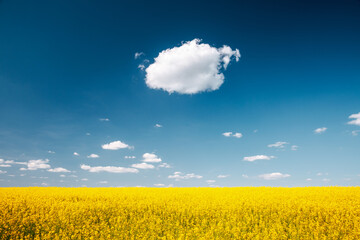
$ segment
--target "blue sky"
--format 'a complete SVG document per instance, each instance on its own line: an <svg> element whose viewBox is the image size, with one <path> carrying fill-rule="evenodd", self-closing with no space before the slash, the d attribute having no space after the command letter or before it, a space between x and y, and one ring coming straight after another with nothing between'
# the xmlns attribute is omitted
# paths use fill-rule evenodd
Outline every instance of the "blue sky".
<svg viewBox="0 0 360 240"><path fill-rule="evenodd" d="M0 7L0 186L59 186L72 187L145 186L149 187L226 186L297 186L360 185L360 1L353 0L335 1L190 1L173 2L163 1L17 1L2 0ZM98 158L90 158L91 154L97 154Z"/></svg>

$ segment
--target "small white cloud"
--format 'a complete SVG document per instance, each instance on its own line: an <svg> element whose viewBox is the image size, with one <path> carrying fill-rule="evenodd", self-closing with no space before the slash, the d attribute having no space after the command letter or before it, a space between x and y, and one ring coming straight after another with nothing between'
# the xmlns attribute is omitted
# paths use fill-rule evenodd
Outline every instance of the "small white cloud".
<svg viewBox="0 0 360 240"><path fill-rule="evenodd" d="M111 120L108 118L100 118L99 121L103 121L107 122Z"/></svg>
<svg viewBox="0 0 360 240"><path fill-rule="evenodd" d="M157 125L156 123L154 127L159 128L163 127L163 126L157 123Z"/></svg>
<svg viewBox="0 0 360 240"><path fill-rule="evenodd" d="M206 183L211 184L217 182L214 180L206 180Z"/></svg>
<svg viewBox="0 0 360 240"><path fill-rule="evenodd" d="M248 178L250 177L246 174L242 174L242 177L244 178Z"/></svg>
<svg viewBox="0 0 360 240"><path fill-rule="evenodd" d="M119 141L115 141L111 142L107 144L102 145L102 148L108 150L115 150L127 148L132 148L129 145L123 142Z"/></svg>
<svg viewBox="0 0 360 240"><path fill-rule="evenodd" d="M171 166L167 163L162 163L157 167L162 168L171 168Z"/></svg>
<svg viewBox="0 0 360 240"><path fill-rule="evenodd" d="M52 167L47 163L49 163L49 159L44 159L46 160L40 159L37 160L29 160L28 162L24 162L25 164L23 165L27 165L27 168L21 168L19 169L23 171L26 170L33 170L44 169L48 169ZM23 164L22 162L18 164Z"/></svg>
<svg viewBox="0 0 360 240"><path fill-rule="evenodd" d="M90 133L86 133L87 137L88 136L92 135Z"/></svg>
<svg viewBox="0 0 360 240"><path fill-rule="evenodd" d="M234 136L233 137L237 138L241 138L243 136L242 133L236 133L232 135Z"/></svg>
<svg viewBox="0 0 360 240"><path fill-rule="evenodd" d="M135 159L137 157L133 156L126 156L123 158L128 159Z"/></svg>
<svg viewBox="0 0 360 240"><path fill-rule="evenodd" d="M323 179L322 180L322 181L327 182L331 181L329 180L331 179L325 178Z"/></svg>
<svg viewBox="0 0 360 240"><path fill-rule="evenodd" d="M77 156L81 155L79 153L75 152L74 151L73 155Z"/></svg>
<svg viewBox="0 0 360 240"><path fill-rule="evenodd" d="M290 175L288 174L284 174L277 172L273 173L271 173L259 175L259 178L261 178L265 180L274 180L290 177Z"/></svg>
<svg viewBox="0 0 360 240"><path fill-rule="evenodd" d="M323 133L328 129L325 127L321 127L323 128L318 128L314 130L314 133L319 134Z"/></svg>
<svg viewBox="0 0 360 240"><path fill-rule="evenodd" d="M221 70L226 69L231 59L239 60L240 54L238 49L233 50L228 46L224 46L221 48L217 48L213 47L208 44L200 43L201 39L196 39L183 43L180 47L176 47L162 51L155 59L155 62L146 68L146 83L149 88L156 89L161 89L170 93L177 92L181 94L193 94L205 91L213 91L218 89L224 83L224 76Z"/></svg>
<svg viewBox="0 0 360 240"><path fill-rule="evenodd" d="M182 180L193 179L191 178L199 179L203 178L203 176L197 175L193 173L188 174L184 174L180 172L174 172L174 174L173 175L169 175L168 178L173 179L177 180L176 181Z"/></svg>
<svg viewBox="0 0 360 240"><path fill-rule="evenodd" d="M4 174L8 172L6 171L0 170L0 174Z"/></svg>
<svg viewBox="0 0 360 240"><path fill-rule="evenodd" d="M231 137L240 138L244 135L242 133L234 132L236 133L230 132L224 132L222 135L226 137Z"/></svg>
<svg viewBox="0 0 360 240"><path fill-rule="evenodd" d="M218 175L217 178L225 178L229 177L229 175Z"/></svg>
<svg viewBox="0 0 360 240"><path fill-rule="evenodd" d="M135 59L137 59L144 55L144 53L142 52L136 52L134 56Z"/></svg>
<svg viewBox="0 0 360 240"><path fill-rule="evenodd" d="M55 154L55 152L50 150L49 149L48 153L53 154Z"/></svg>
<svg viewBox="0 0 360 240"><path fill-rule="evenodd" d="M359 113L350 115L349 118L351 119L355 119L350 121L349 120L348 124L353 125L355 125L360 126L360 111Z"/></svg>
<svg viewBox="0 0 360 240"><path fill-rule="evenodd" d="M160 184L154 184L154 186L159 187L164 187L166 185L164 184L158 183Z"/></svg>
<svg viewBox="0 0 360 240"><path fill-rule="evenodd" d="M94 173L99 172L103 172L120 173L137 173L139 172L138 169L132 168L119 167L111 166L100 166L92 167L88 165L83 164L79 167L81 167L81 169Z"/></svg>
<svg viewBox="0 0 360 240"><path fill-rule="evenodd" d="M62 174L58 176L61 176L59 177L65 178L67 176L63 174Z"/></svg>
<svg viewBox="0 0 360 240"><path fill-rule="evenodd" d="M232 134L232 132L226 132L222 134L222 135L226 137L230 137Z"/></svg>
<svg viewBox="0 0 360 240"><path fill-rule="evenodd" d="M0 164L0 167L11 167L11 165L7 164Z"/></svg>
<svg viewBox="0 0 360 240"><path fill-rule="evenodd" d="M41 183L42 186L48 186L48 183L42 182L44 183Z"/></svg>
<svg viewBox="0 0 360 240"><path fill-rule="evenodd" d="M99 181L100 184L107 184L109 182L107 181Z"/></svg>
<svg viewBox="0 0 360 240"><path fill-rule="evenodd" d="M311 178L307 178L306 181L312 181L312 179Z"/></svg>
<svg viewBox="0 0 360 240"><path fill-rule="evenodd" d="M64 168L60 167L52 169L50 169L46 171L58 173L61 172L72 172Z"/></svg>
<svg viewBox="0 0 360 240"><path fill-rule="evenodd" d="M141 169L153 169L155 168L154 165L143 162L144 163L132 164L131 167Z"/></svg>
<svg viewBox="0 0 360 240"><path fill-rule="evenodd" d="M95 154L91 154L86 157L88 158L99 158L99 155Z"/></svg>
<svg viewBox="0 0 360 240"><path fill-rule="evenodd" d="M146 153L144 154L143 155L143 160L141 161L148 163L157 163L162 161L163 160L156 155L152 153Z"/></svg>
<svg viewBox="0 0 360 240"><path fill-rule="evenodd" d="M88 181L88 179L86 178L82 178L81 181Z"/></svg>
<svg viewBox="0 0 360 240"><path fill-rule="evenodd" d="M300 146L294 145L292 145L291 148L292 151L297 151L299 147Z"/></svg>
<svg viewBox="0 0 360 240"><path fill-rule="evenodd" d="M351 132L352 136L358 136L358 134L360 131L360 130L355 130Z"/></svg>
<svg viewBox="0 0 360 240"><path fill-rule="evenodd" d="M244 157L243 160L245 161L254 162L252 161L263 160L269 160L275 158L274 156L260 155L256 155L254 156Z"/></svg>
<svg viewBox="0 0 360 240"><path fill-rule="evenodd" d="M140 70L144 71L146 67L145 66L144 64L139 64L138 67Z"/></svg>
<svg viewBox="0 0 360 240"><path fill-rule="evenodd" d="M289 144L286 142L282 142L281 141L271 144L268 145L269 148L284 148L286 144Z"/></svg>
<svg viewBox="0 0 360 240"><path fill-rule="evenodd" d="M324 173L320 172L315 175L319 176L323 176L323 175L327 176L328 174L329 173Z"/></svg>

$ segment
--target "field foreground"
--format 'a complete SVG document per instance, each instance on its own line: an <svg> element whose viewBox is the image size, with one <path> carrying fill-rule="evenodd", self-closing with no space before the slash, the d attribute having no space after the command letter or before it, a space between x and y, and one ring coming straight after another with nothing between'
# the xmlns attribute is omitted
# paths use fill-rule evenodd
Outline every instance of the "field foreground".
<svg viewBox="0 0 360 240"><path fill-rule="evenodd" d="M246 187L232 188L73 188L51 188L0 188L0 239L360 239L360 187L317 187L295 188Z"/></svg>

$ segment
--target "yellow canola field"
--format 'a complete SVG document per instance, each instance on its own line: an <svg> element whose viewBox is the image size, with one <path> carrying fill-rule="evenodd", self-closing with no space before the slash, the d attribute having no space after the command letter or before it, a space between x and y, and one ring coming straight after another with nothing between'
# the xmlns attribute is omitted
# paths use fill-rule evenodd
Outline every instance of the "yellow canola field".
<svg viewBox="0 0 360 240"><path fill-rule="evenodd" d="M360 187L322 187L288 188L253 187L225 188L68 188L48 188L0 188L0 239L262 239L360 239Z"/></svg>

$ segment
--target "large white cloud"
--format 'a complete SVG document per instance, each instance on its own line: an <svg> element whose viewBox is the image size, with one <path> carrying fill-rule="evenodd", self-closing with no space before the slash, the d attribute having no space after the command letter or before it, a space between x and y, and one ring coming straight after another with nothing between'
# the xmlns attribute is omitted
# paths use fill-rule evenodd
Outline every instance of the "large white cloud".
<svg viewBox="0 0 360 240"><path fill-rule="evenodd" d="M127 148L132 148L129 145L120 141L114 141L112 142L111 142L107 144L102 145L102 148L108 150L115 150Z"/></svg>
<svg viewBox="0 0 360 240"><path fill-rule="evenodd" d="M134 168L129 168L110 166L98 166L92 167L88 165L82 164L81 167L81 169L86 170L90 172L103 172L120 173L136 173L140 172L136 169Z"/></svg>
<svg viewBox="0 0 360 240"><path fill-rule="evenodd" d="M290 175L288 174L284 174L277 172L273 173L271 173L259 175L259 178L261 178L265 180L274 180L284 178L290 177Z"/></svg>
<svg viewBox="0 0 360 240"><path fill-rule="evenodd" d="M146 163L155 163L160 162L163 160L156 155L152 153L146 153L144 154L143 155L143 159L142 161Z"/></svg>
<svg viewBox="0 0 360 240"><path fill-rule="evenodd" d="M256 155L254 156L244 157L243 160L246 161L252 162L258 160L269 160L276 157L272 156L262 155Z"/></svg>
<svg viewBox="0 0 360 240"><path fill-rule="evenodd" d="M161 89L170 93L177 92L183 94L193 94L205 91L211 91L216 90L224 83L224 76L221 71L227 67L231 59L239 60L240 54L238 49L233 50L228 46L225 45L220 48L213 47L208 44L202 43L200 39L196 39L183 43L180 47L176 47L162 51L154 60L156 61L146 68L146 83L149 88L156 89Z"/></svg>
<svg viewBox="0 0 360 240"><path fill-rule="evenodd" d="M360 111L359 113L350 115L349 118L351 119L355 119L350 121L349 120L348 124L360 126Z"/></svg>

